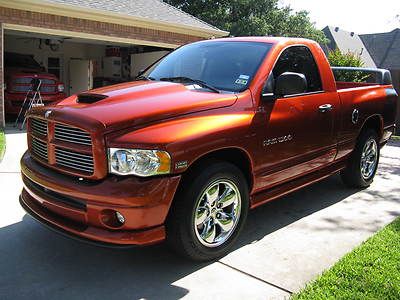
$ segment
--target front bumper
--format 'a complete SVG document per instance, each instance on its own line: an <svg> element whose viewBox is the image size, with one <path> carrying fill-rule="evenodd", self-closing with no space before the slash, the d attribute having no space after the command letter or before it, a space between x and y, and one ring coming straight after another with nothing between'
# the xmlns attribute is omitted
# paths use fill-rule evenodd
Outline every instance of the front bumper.
<svg viewBox="0 0 400 300"><path fill-rule="evenodd" d="M4 95L5 101L4 99L5 107L5 113L8 115L17 115L19 112L21 108L23 102L25 98L26 94L22 93L11 93L5 92ZM44 105L47 105L53 102L61 100L65 98L66 97L65 93L49 94L44 94L42 93L41 95Z"/></svg>
<svg viewBox="0 0 400 300"><path fill-rule="evenodd" d="M34 218L40 222L62 233L82 240L94 242L101 245L114 246L150 245L163 241L165 237L164 223L166 218L176 190L180 180L180 176L162 177L157 177L145 179L134 177L119 178L112 176L97 182L80 181L76 178L58 173L41 165L31 158L29 154L25 153L21 160L21 170L24 187L20 197L21 206ZM125 218L125 223L117 228L111 226L103 220L105 211L117 211L123 214Z"/></svg>

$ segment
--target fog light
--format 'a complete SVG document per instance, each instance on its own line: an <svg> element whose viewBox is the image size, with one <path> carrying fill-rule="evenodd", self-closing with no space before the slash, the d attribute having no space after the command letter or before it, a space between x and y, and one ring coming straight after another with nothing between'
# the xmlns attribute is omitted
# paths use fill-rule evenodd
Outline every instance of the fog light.
<svg viewBox="0 0 400 300"><path fill-rule="evenodd" d="M125 222L125 218L124 217L120 212L116 211L116 214L115 212L118 221L122 224Z"/></svg>

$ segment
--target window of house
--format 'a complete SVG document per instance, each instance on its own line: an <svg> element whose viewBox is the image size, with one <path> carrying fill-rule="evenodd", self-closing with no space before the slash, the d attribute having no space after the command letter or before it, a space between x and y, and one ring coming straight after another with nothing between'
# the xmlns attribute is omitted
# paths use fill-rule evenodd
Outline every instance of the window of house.
<svg viewBox="0 0 400 300"><path fill-rule="evenodd" d="M304 74L307 80L307 92L313 92L322 91L322 85L318 67L311 52L307 47L303 46L292 46L284 51L279 58L273 70L273 74L275 79L280 75L285 72L292 72Z"/></svg>

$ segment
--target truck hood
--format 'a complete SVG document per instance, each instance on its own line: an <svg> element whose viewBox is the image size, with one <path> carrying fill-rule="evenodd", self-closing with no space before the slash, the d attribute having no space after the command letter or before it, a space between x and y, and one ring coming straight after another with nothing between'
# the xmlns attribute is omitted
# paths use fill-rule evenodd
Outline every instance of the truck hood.
<svg viewBox="0 0 400 300"><path fill-rule="evenodd" d="M182 84L167 82L145 81L136 81L92 90L88 92L72 96L61 101L54 105L41 108L42 111L52 110L51 114L56 120L65 121L69 124L71 121L87 123L101 123L105 131L111 131L174 117L186 114L233 105L237 99L237 96L233 94L222 94L196 90Z"/></svg>

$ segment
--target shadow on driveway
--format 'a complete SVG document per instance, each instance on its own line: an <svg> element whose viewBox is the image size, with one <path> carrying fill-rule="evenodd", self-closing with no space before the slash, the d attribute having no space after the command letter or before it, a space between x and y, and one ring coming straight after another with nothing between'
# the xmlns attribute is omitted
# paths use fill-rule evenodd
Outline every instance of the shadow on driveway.
<svg viewBox="0 0 400 300"><path fill-rule="evenodd" d="M21 222L0 229L0 299L31 298L70 299L74 298L85 299L136 299L140 298L157 299L175 299L185 296L190 291L172 283L208 265L196 263L182 259L169 251L164 244L150 247L120 250L101 248L67 239L52 232L39 225L26 215ZM334 176L275 201L269 203L251 212L244 230L235 246L237 249L261 239L269 234L305 217L342 201L359 190L344 188L338 176ZM389 176L393 173L400 174L398 165L383 164L380 168L380 176ZM399 201L399 189L387 194L386 200ZM375 198L380 195L365 190ZM228 280L224 288L229 289ZM375 226L367 230L375 231ZM398 189L398 185L392 187Z"/></svg>
<svg viewBox="0 0 400 300"><path fill-rule="evenodd" d="M64 299L76 297L83 298L101 298L124 299L153 298L174 299L187 295L188 290L172 285L172 283L204 267L206 263L200 264L185 260L170 252L165 245L121 250L101 248L64 238L41 226L28 216L24 216L23 221L0 229L0 264L1 268L0 291L1 298L39 298L51 296L51 298ZM356 191L344 188L339 178L335 176L276 201L271 202L251 212L245 229L236 245L236 249L260 239L272 232L315 212L341 201Z"/></svg>

